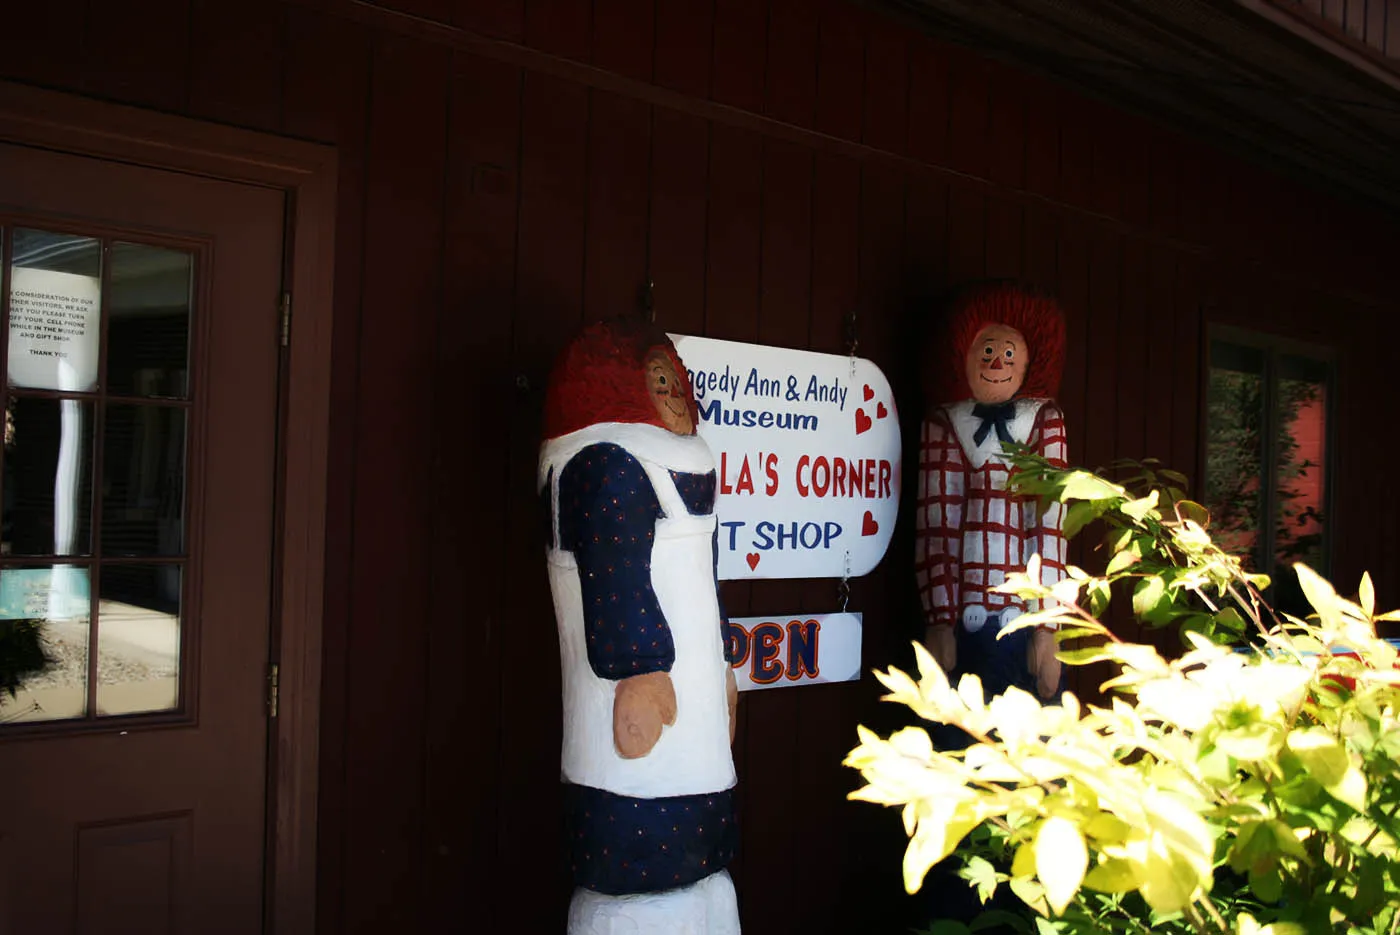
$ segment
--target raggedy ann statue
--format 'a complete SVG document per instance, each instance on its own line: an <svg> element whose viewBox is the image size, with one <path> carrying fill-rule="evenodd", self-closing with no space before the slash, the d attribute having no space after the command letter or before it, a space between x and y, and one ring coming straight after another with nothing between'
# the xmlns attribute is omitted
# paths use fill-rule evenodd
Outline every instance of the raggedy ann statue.
<svg viewBox="0 0 1400 935"><path fill-rule="evenodd" d="M642 322L616 320L588 326L563 352L550 377L537 481L549 507L548 568L560 640L563 690L563 769L570 864L576 886L569 912L568 934L736 935L740 931L735 891L727 870L736 842L731 746L737 690L726 652L716 573L715 461L706 443L696 433L698 413L686 371L667 336Z"/></svg>
<svg viewBox="0 0 1400 935"><path fill-rule="evenodd" d="M1063 366L1065 327L1062 311L1053 299L1012 283L996 282L976 285L957 298L925 361L935 404L922 427L916 526L916 573L925 619L924 643L945 671L977 673L989 698L1014 685L1048 700L1059 693L1061 673L1053 632L1047 629L1019 630L998 641L997 633L1027 608L1019 598L990 590L1011 571L1023 569L1033 554L1040 553L1043 583L1052 584L1064 577L1065 541L1061 530L1062 508L1057 502L1042 513L1035 498L1018 498L1006 490L1010 467L1003 454L1002 442L1022 443L1059 466L1068 463L1063 414L1053 400Z"/></svg>

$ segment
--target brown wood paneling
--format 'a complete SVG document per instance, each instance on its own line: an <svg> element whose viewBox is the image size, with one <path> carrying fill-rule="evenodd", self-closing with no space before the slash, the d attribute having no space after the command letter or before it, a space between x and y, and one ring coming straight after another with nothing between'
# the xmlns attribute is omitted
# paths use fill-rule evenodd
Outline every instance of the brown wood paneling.
<svg viewBox="0 0 1400 935"><path fill-rule="evenodd" d="M1021 275L1060 293L1070 333L1062 400L1074 462L1101 465L1115 454L1158 455L1197 477L1202 301L1215 299L1210 313L1325 340L1336 315L1380 316L1346 293L1393 293L1394 230L1172 132L909 29L849 0L664 0L395 0L380 5L524 45L477 47L448 29L347 4L149 0L120 4L28 3L0 40L0 73L114 99L337 144L340 160L320 826L321 931L496 929L559 931L569 890L558 847L558 677L533 490L544 380L556 352L584 319L631 310L649 271L659 323L671 331L846 352L845 315L859 311L860 353L877 361L897 387L907 431L917 431L920 338L948 286L991 275ZM735 874L750 930L779 935L853 927L859 911L901 914L898 816L841 798L858 778L838 762L854 742L854 723L893 716L869 678L858 684L778 690L743 700L738 750L743 849ZM906 519L880 569L856 583L850 608L866 613L865 668L907 660L914 609ZM834 581L725 585L729 613L834 609ZM1336 504L1345 567L1371 563L1379 581L1393 562L1356 497ZM1337 1L1327 7L1350 30L1364 19L1365 41L1400 51L1400 20L1377 2ZM1336 479L1351 490L1366 473L1359 455L1343 453ZM1376 391L1375 383L1349 377L1341 406ZM504 891L530 879L537 898L507 905ZM1355 445L1362 428L1353 416L1340 440Z"/></svg>
<svg viewBox="0 0 1400 935"><path fill-rule="evenodd" d="M793 863L804 898L797 899L795 917L788 924L793 931L816 930L832 923L833 908L839 908L840 891L851 856L843 796L852 787L851 776L836 765L853 744L856 686L838 685L795 689L803 692L796 727L797 746L801 759L797 785L791 792L798 801L799 815L790 840L793 855L827 852L831 859L821 861L801 860ZM844 353L846 315L857 306L859 287L860 168L851 162L818 154L815 161L812 206L811 302L808 347L824 353ZM822 589L822 600L805 605L819 611L837 609L830 582L811 582L811 590ZM865 610L859 604L850 609Z"/></svg>
<svg viewBox="0 0 1400 935"><path fill-rule="evenodd" d="M287 60L282 107L285 133L336 144L339 152L336 228L335 323L333 334L330 434L330 464L354 465L359 383L360 296L363 271L365 155L368 114L371 38L361 27L295 8L287 13ZM318 924L324 933L342 930L345 847L345 769L349 745L346 730L348 627L355 596L353 562L356 472L352 469L332 470L327 479L326 580L324 595L320 809L318 848Z"/></svg>
<svg viewBox="0 0 1400 935"><path fill-rule="evenodd" d="M946 46L949 65L949 141L948 165L955 170L980 177L987 176L990 150L989 129L991 116L989 107L991 63L957 47Z"/></svg>
<svg viewBox="0 0 1400 935"><path fill-rule="evenodd" d="M1149 331L1146 302L1147 255L1143 242L1129 236L1122 241L1121 268L1117 314L1116 348L1090 364L1102 366L1113 381L1117 407L1114 446L1115 456L1139 461L1147 457L1161 457L1160 452L1146 449L1146 396L1148 392Z"/></svg>
<svg viewBox="0 0 1400 935"><path fill-rule="evenodd" d="M888 152L904 153L907 147L909 110L908 39L907 32L882 18L875 18L867 34L863 141L869 145Z"/></svg>
<svg viewBox="0 0 1400 935"><path fill-rule="evenodd" d="M986 274L989 278L1002 279L1018 279L1023 275L1024 225L1024 208L1021 202L1003 197L991 197L987 199Z"/></svg>
<svg viewBox="0 0 1400 935"><path fill-rule="evenodd" d="M1192 369L1193 352L1179 355L1174 340L1176 258L1169 249L1149 247L1147 251L1143 297L1146 316L1145 357L1143 368L1145 375L1143 414L1144 454L1161 460L1162 465L1191 477L1194 473L1194 465L1180 460L1173 439L1174 386L1176 366Z"/></svg>
<svg viewBox="0 0 1400 935"><path fill-rule="evenodd" d="M765 873L763 868L778 868L791 857L796 826L805 818L798 793L803 754L797 742L802 700L798 691L778 689L749 693L742 702L746 708L741 829L765 828L765 832L747 834L744 839L744 927L757 932L783 928L790 907L806 892L798 866L790 866L785 872ZM762 256L757 336L760 343L792 347L807 345L811 299L813 155L807 149L770 140L763 149L764 192L761 237ZM803 595L811 583L799 580L754 582L750 613L785 616L804 609Z"/></svg>
<svg viewBox="0 0 1400 935"><path fill-rule="evenodd" d="M647 104L596 90L590 93L588 161L587 225L584 274L584 317L594 320L638 312L647 270L651 112Z"/></svg>
<svg viewBox="0 0 1400 935"><path fill-rule="evenodd" d="M655 46L656 4L650 0L593 0L593 63L599 67L645 81L652 80L653 54Z"/></svg>
<svg viewBox="0 0 1400 935"><path fill-rule="evenodd" d="M524 39L527 45L555 55L581 62L589 62L592 49L592 0L525 0Z"/></svg>
<svg viewBox="0 0 1400 935"><path fill-rule="evenodd" d="M451 22L453 13L453 0L372 0L376 5L380 6L427 20L443 23Z"/></svg>
<svg viewBox="0 0 1400 935"><path fill-rule="evenodd" d="M1036 82L1025 87L1025 186L1028 191L1053 199L1060 197L1061 149L1062 126L1059 111L1060 99L1055 88L1047 83Z"/></svg>
<svg viewBox="0 0 1400 935"><path fill-rule="evenodd" d="M764 182L761 138L754 134L721 126L711 127L707 248L705 334L725 340L754 341L757 335L759 289L761 265L760 240Z"/></svg>
<svg viewBox="0 0 1400 935"><path fill-rule="evenodd" d="M941 164L946 160L949 126L949 96L947 63L940 46L930 39L921 36L911 39L909 65L909 106L908 150L910 156L918 162L932 165Z"/></svg>
<svg viewBox="0 0 1400 935"><path fill-rule="evenodd" d="M920 330L916 343L920 348L929 319L935 314L935 305L948 285L947 257L948 249L948 186L942 180L923 175L910 177L906 196L904 260L909 313L919 319L916 323ZM916 404L917 400L910 400L903 405Z"/></svg>
<svg viewBox="0 0 1400 935"><path fill-rule="evenodd" d="M707 200L709 165L709 126L697 118L661 110L656 114L652 135L652 175L649 249L656 321L670 333L697 335L704 333L707 244Z"/></svg>
<svg viewBox="0 0 1400 935"><path fill-rule="evenodd" d="M991 63L988 79L988 131L990 143L988 154L987 176L992 180L1012 188L1022 188L1026 179L1027 139L1026 85L1017 73L1001 63Z"/></svg>
<svg viewBox="0 0 1400 935"><path fill-rule="evenodd" d="M525 0L494 0L484 3L479 0L454 0L453 23L458 26L478 31L485 35L518 42L523 37Z"/></svg>
<svg viewBox="0 0 1400 935"><path fill-rule="evenodd" d="M540 544L540 509L535 482L544 388L552 360L582 324L587 204L588 96L582 87L526 72L523 91L515 319L512 333L511 370L520 384L512 414L506 484L509 507L507 553L514 565L497 586L496 605L509 612L509 624L502 628L499 659L503 668L498 748L500 789L530 790L533 806L514 794L497 806L498 880L533 878L548 881L542 897L516 907L509 922L523 931L556 931L562 928L569 891L561 849L541 853L540 842L559 842L561 797L557 781L560 750L559 666L553 652L524 679L509 661L534 657L546 632L553 636L553 611ZM524 621L538 621L538 627L520 625Z"/></svg>
<svg viewBox="0 0 1400 935"><path fill-rule="evenodd" d="M656 6L654 69L655 80L658 85L678 91L695 98L708 98L710 91L712 52L714 41L714 0L671 0Z"/></svg>
<svg viewBox="0 0 1400 935"><path fill-rule="evenodd" d="M15 5L6 11L7 25L0 33L0 76L40 84L54 89L79 90L84 88L87 75L85 56L87 3L83 0L57 0L51 3L27 3Z"/></svg>
<svg viewBox="0 0 1400 935"><path fill-rule="evenodd" d="M515 294L515 259L522 73L516 68L472 57L459 57L454 63L450 103L444 239L444 297L437 317L433 365L436 424L451 427L434 435L433 477L432 580L428 656L428 711L425 800L428 830L427 918L468 920L488 931L501 927L492 871L497 857L498 804L503 799L498 770L483 767L479 751L497 747L503 665L498 664L504 633L515 624L509 607L494 599L483 608L463 599L465 590L486 591L507 576L507 557L498 546L508 518L506 501L490 493L509 487L504 459L481 457L477 439L507 439L517 390L507 357L499 351L509 346ZM471 677L464 677L464 667L472 658L489 662L470 666Z"/></svg>
<svg viewBox="0 0 1400 935"><path fill-rule="evenodd" d="M181 111L188 98L190 9L188 0L134 0L121 4L89 4L82 41L87 75L85 90L100 92L102 96L163 110Z"/></svg>
<svg viewBox="0 0 1400 935"><path fill-rule="evenodd" d="M818 67L818 34L817 21L807 0L771 0L769 13L765 113L778 120L806 128L814 126Z"/></svg>
<svg viewBox="0 0 1400 935"><path fill-rule="evenodd" d="M1099 225L1089 230L1089 268L1088 323L1084 354L1086 411L1082 440L1079 444L1082 464L1092 469L1106 469L1117 454L1116 435L1120 402L1117 390L1121 304L1122 240Z"/></svg>
<svg viewBox="0 0 1400 935"><path fill-rule="evenodd" d="M986 259L987 227L986 195L979 189L959 181L949 184L948 235L948 266L949 286L955 289L972 281L982 279L987 273Z"/></svg>
<svg viewBox="0 0 1400 935"><path fill-rule="evenodd" d="M818 131L846 139L858 139L863 122L864 83L866 76L866 47L867 17L864 11L840 0L822 0L815 6L819 25L818 93L816 127Z"/></svg>
<svg viewBox="0 0 1400 935"><path fill-rule="evenodd" d="M1367 0L1366 7L1365 41L1376 50L1384 51L1386 38L1386 21L1389 4L1386 0Z"/></svg>
<svg viewBox="0 0 1400 935"><path fill-rule="evenodd" d="M190 11L190 50L189 113L213 120L265 130L278 130L281 118L286 8L275 0L247 0L234 6L220 0L193 0Z"/></svg>
<svg viewBox="0 0 1400 935"><path fill-rule="evenodd" d="M757 113L763 111L767 50L768 0L715 0L710 93L715 101Z"/></svg>
<svg viewBox="0 0 1400 935"><path fill-rule="evenodd" d="M386 928L415 929L422 921L424 743L429 700L425 692L428 631L431 414L433 345L441 288L441 253L449 56L441 50L402 40L379 38L374 49L366 167L365 256L374 258L363 278L359 379L366 392L357 399L354 581L392 581L392 586L363 587L351 608L346 670L346 729L355 746L346 771L345 919L373 919ZM391 813L384 810L384 802L399 803Z"/></svg>

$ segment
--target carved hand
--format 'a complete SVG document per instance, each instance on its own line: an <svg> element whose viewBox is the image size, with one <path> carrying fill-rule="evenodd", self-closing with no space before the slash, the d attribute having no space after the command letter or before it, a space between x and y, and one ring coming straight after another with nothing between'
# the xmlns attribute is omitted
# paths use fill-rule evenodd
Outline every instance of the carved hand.
<svg viewBox="0 0 1400 935"><path fill-rule="evenodd" d="M925 633L925 646L945 673L951 673L957 665L957 651L954 627L949 625L927 626Z"/></svg>
<svg viewBox="0 0 1400 935"><path fill-rule="evenodd" d="M1028 669L1037 678L1037 691L1041 698L1047 700L1051 698L1058 689L1061 675L1062 663L1056 657L1057 644L1054 631L1038 628L1033 631L1028 647Z"/></svg>
<svg viewBox="0 0 1400 935"><path fill-rule="evenodd" d="M629 759L642 757L649 753L661 736L663 725L675 724L677 706L674 688L667 672L653 672L620 680L615 687L613 719L614 743L620 755Z"/></svg>

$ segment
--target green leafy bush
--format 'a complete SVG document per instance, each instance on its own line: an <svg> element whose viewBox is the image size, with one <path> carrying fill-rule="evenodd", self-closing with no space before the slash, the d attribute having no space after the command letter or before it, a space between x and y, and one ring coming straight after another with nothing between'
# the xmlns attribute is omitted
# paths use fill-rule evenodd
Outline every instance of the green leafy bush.
<svg viewBox="0 0 1400 935"><path fill-rule="evenodd" d="M1111 664L1105 705L1084 705L1071 693L1049 706L1017 688L987 700L977 676L967 675L954 687L924 648L916 644L918 678L894 668L876 673L894 700L928 721L960 727L972 740L964 749L936 750L926 729L908 726L885 739L863 727L847 761L867 782L850 797L901 808L909 842L903 865L906 890L916 892L932 865L958 854L962 875L985 902L1004 885L1029 907L1041 932L1395 933L1400 923L1400 826L1400 681L1396 649L1377 636L1376 624L1400 613L1376 615L1369 576L1352 601L1302 564L1293 566L1314 612L1306 620L1278 613L1264 600L1268 579L1250 573L1212 541L1203 509L1158 485L1142 496L1093 473L1060 469L1020 451L1015 482L1022 492L1066 503L1069 533L1103 519L1110 558L1103 576L1073 568L1052 588L1039 586L1038 558L1000 589L1044 602L1044 609L1021 616L1004 631L1050 623L1060 628L1061 659L1068 665ZM1177 659L1115 635L1102 621L1116 592L1130 590L1134 615L1148 625L1179 625L1187 651ZM1029 922L999 910L981 922L1030 928ZM1225 646L1247 627L1249 642ZM960 924L943 924L939 932L965 930Z"/></svg>

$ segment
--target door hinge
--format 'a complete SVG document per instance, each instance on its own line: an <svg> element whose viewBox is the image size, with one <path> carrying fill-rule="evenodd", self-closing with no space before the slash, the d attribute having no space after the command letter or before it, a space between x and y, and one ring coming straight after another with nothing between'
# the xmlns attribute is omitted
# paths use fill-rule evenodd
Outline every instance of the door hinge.
<svg viewBox="0 0 1400 935"><path fill-rule="evenodd" d="M268 718L276 718L278 714L279 690L279 665L274 663L269 666L268 677Z"/></svg>
<svg viewBox="0 0 1400 935"><path fill-rule="evenodd" d="M288 348L290 341L291 315L292 303L290 293L284 292L280 300L280 345Z"/></svg>

